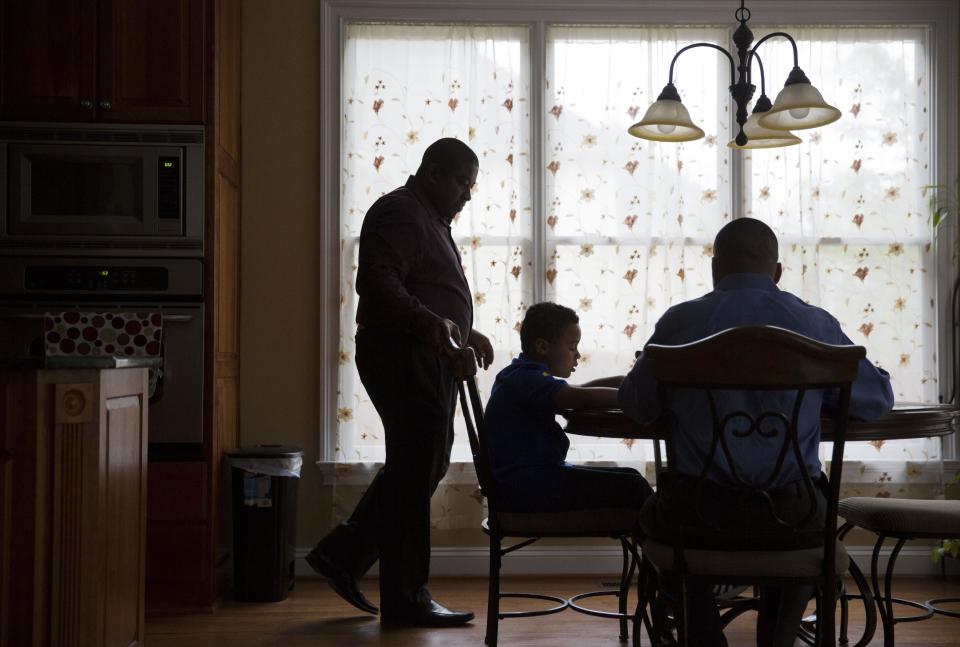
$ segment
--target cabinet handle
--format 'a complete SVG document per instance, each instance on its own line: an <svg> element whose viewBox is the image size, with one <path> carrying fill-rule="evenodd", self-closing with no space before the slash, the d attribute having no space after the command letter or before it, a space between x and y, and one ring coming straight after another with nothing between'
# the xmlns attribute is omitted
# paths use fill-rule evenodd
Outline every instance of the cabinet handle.
<svg viewBox="0 0 960 647"><path fill-rule="evenodd" d="M92 109L93 107L93 103L90 99L85 99L80 101L80 106L85 109Z"/></svg>
<svg viewBox="0 0 960 647"><path fill-rule="evenodd" d="M99 103L99 107L105 110L108 110L112 108L112 106L111 102L107 101L100 101Z"/></svg>

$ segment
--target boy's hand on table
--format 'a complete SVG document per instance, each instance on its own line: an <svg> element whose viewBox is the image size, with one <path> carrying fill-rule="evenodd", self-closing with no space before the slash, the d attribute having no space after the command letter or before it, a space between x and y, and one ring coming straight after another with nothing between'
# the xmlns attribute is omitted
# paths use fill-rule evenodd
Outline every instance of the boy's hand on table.
<svg viewBox="0 0 960 647"><path fill-rule="evenodd" d="M475 330L471 330L467 340L467 345L475 350L477 365L485 370L489 367L493 360L494 354L493 348L489 339L484 335Z"/></svg>

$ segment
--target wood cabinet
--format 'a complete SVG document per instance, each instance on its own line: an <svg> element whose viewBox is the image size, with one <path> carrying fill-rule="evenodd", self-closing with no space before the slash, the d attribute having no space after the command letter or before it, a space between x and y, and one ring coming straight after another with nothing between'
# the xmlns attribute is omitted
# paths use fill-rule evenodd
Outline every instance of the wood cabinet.
<svg viewBox="0 0 960 647"><path fill-rule="evenodd" d="M222 528L221 464L223 453L238 446L240 259L240 67L241 3L236 0L0 0L0 120L205 124L205 225L204 236L205 318L203 370L204 439L202 446L177 447L149 462L150 495L148 506L146 598L149 612L210 610L229 582L229 529ZM0 444L0 497L8 495L9 462ZM0 627L6 627L10 609L0 604ZM0 540L11 526L0 519ZM10 556L0 552L0 567Z"/></svg>
<svg viewBox="0 0 960 647"><path fill-rule="evenodd" d="M201 123L203 119L205 3L185 0L2 0L2 61L0 115L3 119L37 121L94 121L128 123Z"/></svg>
<svg viewBox="0 0 960 647"><path fill-rule="evenodd" d="M147 369L75 370L0 371L0 566L0 644L21 646L74 645L130 646L143 644L144 612L147 428Z"/></svg>
<svg viewBox="0 0 960 647"><path fill-rule="evenodd" d="M207 42L212 43L205 65L208 86L206 106L206 211L205 280L204 437L203 456L194 461L175 456L163 461L151 461L149 468L151 495L148 516L147 594L148 614L209 610L228 587L232 576L230 569L230 529L222 527L225 519L223 485L230 473L222 474L223 454L239 446L238 396L239 392L240 222L240 2L233 0L208 0Z"/></svg>

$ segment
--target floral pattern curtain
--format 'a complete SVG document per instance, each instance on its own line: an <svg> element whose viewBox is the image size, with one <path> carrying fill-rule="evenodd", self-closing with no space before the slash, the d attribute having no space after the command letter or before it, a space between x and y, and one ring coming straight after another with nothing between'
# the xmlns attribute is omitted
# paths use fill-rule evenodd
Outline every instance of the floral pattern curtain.
<svg viewBox="0 0 960 647"><path fill-rule="evenodd" d="M805 141L790 148L750 151L743 194L745 214L765 220L777 233L785 272L780 286L835 315L852 341L867 348L869 358L889 371L897 402L937 402L938 384L933 236L924 187L933 183L930 143L931 105L925 30L918 28L789 28L799 47L801 66L826 99L844 113L840 120L821 129L795 132ZM854 442L845 446L845 482L852 493L903 496L912 492L930 494L941 486L940 439ZM761 47L769 96L773 100L792 64L792 49L784 39L771 39ZM829 445L821 446L822 457L829 457Z"/></svg>
<svg viewBox="0 0 960 647"><path fill-rule="evenodd" d="M529 32L523 27L350 24L345 29L343 68L343 119L342 144L340 342L334 515L347 515L384 456L381 423L359 380L354 361L354 345L356 302L355 281L359 234L364 213L377 198L403 184L417 169L425 147L440 137L456 137L468 143L480 158L480 170L472 199L451 226L474 297L474 326L492 339L498 364L477 377L485 394L497 371L520 349L515 327L532 299L532 281L528 275L533 231L530 186ZM432 502L434 525L446 527L474 527L482 516L475 475L463 473L470 456L462 421L458 415L458 441L453 457L454 466Z"/></svg>
<svg viewBox="0 0 960 647"><path fill-rule="evenodd" d="M659 94L666 82L671 59L679 49L694 42L727 43L727 30L716 28L559 27L548 30L545 117L546 298L577 309L583 334L581 364L574 377L577 382L626 373L663 312L672 305L702 295L711 289L710 261L712 236L731 217L730 156L725 144L730 139L727 91L729 61L710 48L690 50L677 61L674 80L685 104L706 133L705 139L681 144L661 144L631 137L627 132ZM570 460L615 462L643 468L642 463L653 459L651 442L571 437Z"/></svg>
<svg viewBox="0 0 960 647"><path fill-rule="evenodd" d="M525 27L504 26L348 24L345 29L342 92L340 356L334 516L347 515L384 455L380 422L359 381L354 364L356 243L365 209L415 172L424 148L438 137L455 136L469 143L481 159L474 197L452 226L475 298L475 327L492 337L497 362L479 378L485 396L494 376L519 350L518 324L535 293L577 309L584 332L576 382L626 372L666 307L709 291L712 236L731 217L735 194L742 197L741 212L768 221L781 239L782 287L834 313L854 342L867 346L869 356L891 372L898 400L929 402L937 398L931 235L921 188L931 182L926 37L919 29L788 29L798 39L801 65L827 100L845 112L839 123L798 134L805 142L793 148L746 152L740 186L734 189L726 58L707 48L687 52L677 62L674 81L704 139L682 144L662 144L631 138L626 132L662 90L673 54L686 44L699 41L728 45L730 33L720 28L552 27L547 30L543 115L530 115L529 35ZM847 493L904 496L939 488L939 441L919 440L848 445ZM450 473L433 500L434 525L447 528L473 527L483 515L462 428ZM627 464L649 469L650 442L572 437L571 460ZM792 64L788 45L773 39L762 47L768 94L773 100ZM544 214L532 213L530 150L543 147ZM531 122L543 123L543 143L531 141Z"/></svg>

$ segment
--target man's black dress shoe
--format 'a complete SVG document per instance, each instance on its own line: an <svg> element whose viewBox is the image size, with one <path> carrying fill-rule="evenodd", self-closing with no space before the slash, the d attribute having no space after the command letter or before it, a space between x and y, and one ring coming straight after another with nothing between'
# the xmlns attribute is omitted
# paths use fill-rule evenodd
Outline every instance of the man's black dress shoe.
<svg viewBox="0 0 960 647"><path fill-rule="evenodd" d="M431 599L427 604L414 606L401 611L391 610L384 612L381 616L381 622L385 624L418 626L419 627L455 627L464 625L474 619L474 614L470 612L458 612L450 610Z"/></svg>
<svg viewBox="0 0 960 647"><path fill-rule="evenodd" d="M355 578L349 573L337 565L326 556L318 546L304 558L314 571L326 578L332 589L346 601L360 610L373 614L378 614L378 608L366 599L358 587Z"/></svg>

